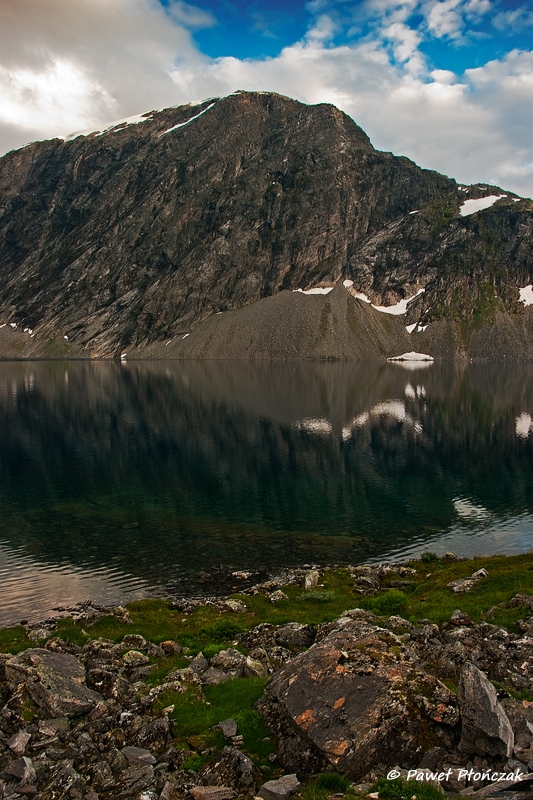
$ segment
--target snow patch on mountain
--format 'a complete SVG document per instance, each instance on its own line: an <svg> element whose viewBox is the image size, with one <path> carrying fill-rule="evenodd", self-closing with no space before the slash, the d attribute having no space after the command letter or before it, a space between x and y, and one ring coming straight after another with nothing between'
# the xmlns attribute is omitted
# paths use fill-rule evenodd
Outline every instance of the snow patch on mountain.
<svg viewBox="0 0 533 800"><path fill-rule="evenodd" d="M500 195L492 195L481 198L471 199L465 201L460 208L460 215L464 217L486 209L490 207L498 200L507 196L505 193Z"/></svg>

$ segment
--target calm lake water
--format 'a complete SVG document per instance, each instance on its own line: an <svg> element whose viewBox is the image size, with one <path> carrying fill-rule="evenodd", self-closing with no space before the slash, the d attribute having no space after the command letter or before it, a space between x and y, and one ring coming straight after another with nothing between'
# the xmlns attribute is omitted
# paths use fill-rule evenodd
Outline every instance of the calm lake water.
<svg viewBox="0 0 533 800"><path fill-rule="evenodd" d="M2 362L0 372L0 624L47 617L52 609L89 598L102 603L124 602L158 589L198 588L198 581L221 568L252 569L313 563L354 563L412 556L428 549L441 553L451 549L461 555L522 552L533 549L533 365L452 364L422 366L411 370L392 364L181 362Z"/></svg>

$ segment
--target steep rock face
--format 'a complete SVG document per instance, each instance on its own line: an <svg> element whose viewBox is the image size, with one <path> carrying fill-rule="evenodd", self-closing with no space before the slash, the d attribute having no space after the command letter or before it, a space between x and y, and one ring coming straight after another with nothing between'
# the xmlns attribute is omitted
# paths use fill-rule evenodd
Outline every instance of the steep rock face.
<svg viewBox="0 0 533 800"><path fill-rule="evenodd" d="M35 339L20 346L21 354L109 356L183 335L212 313L240 308L287 289L306 288L348 277L377 304L388 305L425 287L427 292L410 308L407 323L451 318L460 351L467 350L471 332L464 328L479 306L484 320L488 296L494 296L518 317L525 312L518 302L518 287L532 281L532 202L515 202L509 193L491 209L465 218L458 211L465 199L503 192L487 186L470 187L468 195L450 178L417 167L411 160L375 151L365 133L347 116L331 105L307 106L276 94L239 92L229 97L145 114L145 120L74 138L36 143L0 158L0 323L12 322L35 331ZM465 307L465 293L473 301Z"/></svg>

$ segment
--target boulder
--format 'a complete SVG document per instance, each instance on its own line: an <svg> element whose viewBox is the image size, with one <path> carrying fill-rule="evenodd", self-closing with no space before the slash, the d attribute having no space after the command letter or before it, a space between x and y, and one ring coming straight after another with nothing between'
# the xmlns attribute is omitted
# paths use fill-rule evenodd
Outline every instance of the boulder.
<svg viewBox="0 0 533 800"><path fill-rule="evenodd" d="M21 786L24 786L29 784L33 784L36 778L36 773L31 760L24 756L11 762L5 767L5 771L7 774L15 776L20 782Z"/></svg>
<svg viewBox="0 0 533 800"><path fill-rule="evenodd" d="M24 683L32 700L52 717L76 717L88 713L103 699L101 694L87 687L85 681L85 669L75 657L69 654L52 652L36 648L23 651L6 662L5 667L7 680L14 685Z"/></svg>
<svg viewBox="0 0 533 800"><path fill-rule="evenodd" d="M509 758L512 754L514 745L514 734L508 718L503 708L499 702L494 687L483 673L472 662L466 662L462 667L458 691L458 699L462 722L462 733L459 747L463 752L483 756L489 755L494 756L501 755Z"/></svg>
<svg viewBox="0 0 533 800"><path fill-rule="evenodd" d="M394 633L364 620L345 616L336 621L327 635L272 676L259 706L268 727L278 735L278 755L285 769L303 775L331 768L358 780L377 764L389 762L391 751L402 765L416 765L430 746L453 747L459 717L454 694L437 679L422 670L415 653Z"/></svg>
<svg viewBox="0 0 533 800"><path fill-rule="evenodd" d="M308 625L292 622L279 627L275 635L275 640L276 644L283 647L299 649L303 648L307 648L311 646L315 640L316 634L316 626L312 625Z"/></svg>
<svg viewBox="0 0 533 800"><path fill-rule="evenodd" d="M301 785L295 773L294 774L284 775L278 779L269 781L262 785L257 794L263 800L286 800L300 789Z"/></svg>

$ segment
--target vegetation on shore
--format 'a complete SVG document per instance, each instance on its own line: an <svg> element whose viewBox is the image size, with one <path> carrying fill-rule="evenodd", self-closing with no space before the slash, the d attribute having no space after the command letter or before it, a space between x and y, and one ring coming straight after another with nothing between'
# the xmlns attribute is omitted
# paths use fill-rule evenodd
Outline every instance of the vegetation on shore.
<svg viewBox="0 0 533 800"><path fill-rule="evenodd" d="M508 601L517 594L533 595L533 555L483 557L467 560L457 560L426 553L408 565L416 572L407 576L392 571L384 577L378 592L362 596L354 586L354 578L348 569L328 569L323 572L320 586L307 592L295 583L283 588L287 598L273 603L267 594L237 594L232 597L247 606L243 613L224 612L208 602L189 613L174 609L171 602L161 599L147 599L129 604L128 612L132 621L127 624L113 615L104 616L91 625L67 619L59 620L53 635L78 645L99 637L120 642L125 634L139 634L155 644L172 639L186 649L180 654L153 660L155 667L146 680L146 692L171 672L189 665L191 657L201 652L209 658L228 646L240 649L237 635L263 623L281 624L295 622L318 625L336 619L343 611L357 607L366 609L381 617L400 615L414 624L422 620L442 624L458 608L476 622L487 620L513 631L518 630L516 622L526 614L524 608L510 606ZM182 767L197 771L225 745L218 723L230 717L236 720L244 752L249 755L267 780L280 773L275 757L275 743L254 706L263 693L267 678L255 677L233 679L220 685L200 687L191 683L183 693L168 691L158 695L156 711L165 710L171 720L175 746L192 751ZM303 800L325 800L330 794L354 793L342 777L329 773L313 780L302 791ZM19 626L0 631L0 651L14 653L36 644L28 638L25 628ZM447 585L452 581L469 577L483 566L489 575L475 583L469 592L457 594ZM398 800L404 787L396 788L400 795L391 796L392 786L375 785L382 800Z"/></svg>

